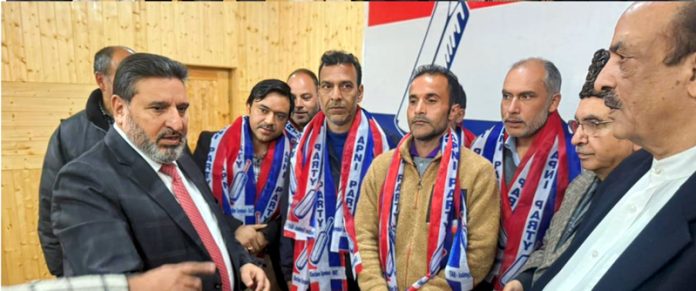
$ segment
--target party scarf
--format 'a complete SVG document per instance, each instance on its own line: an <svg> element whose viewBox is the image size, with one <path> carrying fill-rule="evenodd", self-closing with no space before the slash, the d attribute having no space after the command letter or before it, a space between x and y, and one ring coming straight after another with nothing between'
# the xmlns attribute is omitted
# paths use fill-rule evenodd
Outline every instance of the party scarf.
<svg viewBox="0 0 696 291"><path fill-rule="evenodd" d="M407 290L415 290L420 288L441 271L445 266L445 277L453 290L469 290L473 288L473 279L470 273L466 258L467 234L466 208L464 195L459 186L458 172L459 168L460 148L459 137L450 129L442 139L441 146L442 157L439 166L431 198L432 204L429 220L427 254L427 274L409 286ZM397 220L398 221L400 188L403 177L404 163L399 149L403 147L411 135L407 134L402 140L395 151L380 194L379 221L379 252L380 264L389 290L399 290L396 280L397 276L395 249Z"/></svg>
<svg viewBox="0 0 696 291"><path fill-rule="evenodd" d="M471 148L473 142L476 138L476 137L473 132L472 132L464 127L463 122L459 124L458 124L456 128L456 133L458 134L460 143L461 144L468 148Z"/></svg>
<svg viewBox="0 0 696 291"><path fill-rule="evenodd" d="M296 128L292 120L289 119L286 124L284 130L287 137L289 138L291 146L294 147L297 143L298 142L302 132L303 131L297 128Z"/></svg>
<svg viewBox="0 0 696 291"><path fill-rule="evenodd" d="M254 175L253 160L254 152L251 131L247 115L236 119L234 123L213 135L205 169L206 180L212 190L215 197L220 204L225 214L230 215L248 224L265 223L279 214L279 204L285 185L285 178L290 166L290 155L291 147L287 138L283 135L270 142L267 153L262 162L257 182Z"/></svg>
<svg viewBox="0 0 696 291"><path fill-rule="evenodd" d="M295 239L294 263L292 281L294 290L329 290L346 289L345 264L344 253L349 252L354 275L362 269L356 240L353 219L358 199L361 182L373 158L389 149L386 136L376 122L367 111L359 108L348 134L342 155L340 181L333 181L326 142L327 126L324 113L319 112L305 128L293 156L290 205L284 231L285 236Z"/></svg>
<svg viewBox="0 0 696 291"><path fill-rule="evenodd" d="M510 185L506 185L504 175L503 148L507 136L501 123L488 130L474 142L473 151L492 161L501 190L502 224L496 259L493 270L489 276L495 276L494 281L496 289L500 289L519 272L531 253L540 246L553 214L559 208L568 184L580 171L579 159L570 141L572 135L568 131L567 126L561 119L557 112L550 114L545 125L537 133L530 147L518 166Z"/></svg>

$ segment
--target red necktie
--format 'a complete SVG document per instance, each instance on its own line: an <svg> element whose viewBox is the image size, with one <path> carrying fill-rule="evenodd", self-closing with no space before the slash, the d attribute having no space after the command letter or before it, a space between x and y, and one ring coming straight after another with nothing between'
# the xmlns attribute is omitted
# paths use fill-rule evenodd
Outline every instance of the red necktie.
<svg viewBox="0 0 696 291"><path fill-rule="evenodd" d="M163 164L160 169L161 172L169 176L173 179L172 186L172 190L178 201L198 234L220 273L223 291L231 291L230 281L227 268L224 261L222 254L218 246L215 242L208 228L199 211L185 187L183 181L178 173L175 164Z"/></svg>

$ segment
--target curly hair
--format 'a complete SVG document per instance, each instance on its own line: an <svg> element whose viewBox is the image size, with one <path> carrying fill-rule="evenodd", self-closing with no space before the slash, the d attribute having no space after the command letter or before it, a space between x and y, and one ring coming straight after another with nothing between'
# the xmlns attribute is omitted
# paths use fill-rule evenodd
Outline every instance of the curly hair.
<svg viewBox="0 0 696 291"><path fill-rule="evenodd" d="M598 91L594 90L594 84L599 74L608 61L610 56L609 50L604 49L600 49L595 52L591 63L588 69L585 82L579 94L580 99L591 97L598 97L602 98Z"/></svg>

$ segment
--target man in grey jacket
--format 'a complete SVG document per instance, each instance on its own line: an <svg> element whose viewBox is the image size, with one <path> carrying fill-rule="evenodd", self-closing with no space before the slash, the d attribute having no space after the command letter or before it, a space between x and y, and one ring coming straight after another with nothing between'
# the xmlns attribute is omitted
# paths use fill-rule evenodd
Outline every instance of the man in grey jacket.
<svg viewBox="0 0 696 291"><path fill-rule="evenodd" d="M102 140L113 122L110 103L113 81L117 67L124 58L134 53L132 49L121 46L109 46L101 49L95 54L94 63L94 74L96 82L99 87L92 92L87 101L85 109L62 121L50 138L43 165L39 190L39 212L38 231L42 249L50 273L59 277L70 274L63 270L62 250L55 235L54 236L50 217L52 190L58 171L66 164L88 150L98 142Z"/></svg>
<svg viewBox="0 0 696 291"><path fill-rule="evenodd" d="M579 95L581 100L576 111L575 120L569 122L573 135L572 142L575 146L581 162L582 167L585 171L572 181L565 193L564 199L558 211L552 219L550 226L544 238L542 247L533 252L521 271L514 279L505 285L504 291L530 290L533 281L540 277L543 273L569 245L580 222L591 203L598 184L602 182L617 165L633 152L634 148L633 143L627 140L619 140L612 135L612 122L609 117L610 108L604 105L604 101L593 88L597 76L609 59L609 51L601 49L595 53L587 75L586 81Z"/></svg>

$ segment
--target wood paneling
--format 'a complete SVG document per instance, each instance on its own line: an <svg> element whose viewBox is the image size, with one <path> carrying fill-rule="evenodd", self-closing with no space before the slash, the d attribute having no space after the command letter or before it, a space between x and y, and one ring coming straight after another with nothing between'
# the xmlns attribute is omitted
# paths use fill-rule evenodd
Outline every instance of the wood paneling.
<svg viewBox="0 0 696 291"><path fill-rule="evenodd" d="M342 49L361 56L365 13L365 3L294 3L272 2L262 3L210 2L204 3L168 2L2 2L2 285L12 284L48 277L36 234L38 183L44 154L48 139L60 120L83 109L88 95L95 87L92 65L94 52L107 45L125 45L140 51L161 54L192 66L188 89L191 100L189 143L194 148L199 130L219 130L245 111L244 103L252 86L262 79L273 78L285 79L288 73L301 66L316 70L322 53L330 49Z"/></svg>

